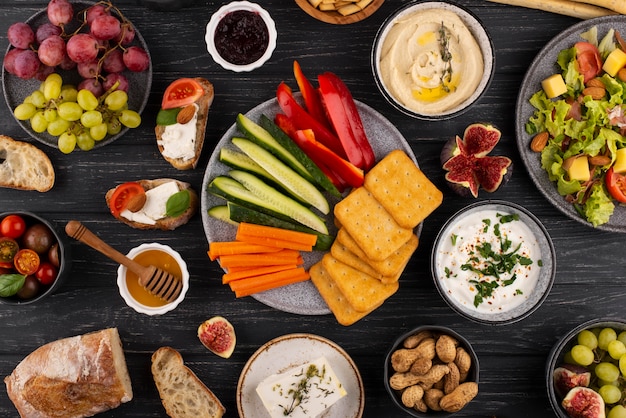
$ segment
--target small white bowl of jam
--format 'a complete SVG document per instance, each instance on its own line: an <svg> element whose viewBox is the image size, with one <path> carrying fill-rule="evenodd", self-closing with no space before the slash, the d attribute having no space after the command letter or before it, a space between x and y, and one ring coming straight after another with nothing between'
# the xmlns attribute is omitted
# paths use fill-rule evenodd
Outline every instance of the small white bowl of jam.
<svg viewBox="0 0 626 418"><path fill-rule="evenodd" d="M244 72L251 71L261 66L271 57L276 45L277 33L274 21L266 10L257 4L246 1L235 1L223 6L216 12L212 16L206 27L205 39L209 53L215 61L224 68L236 72Z"/></svg>
<svg viewBox="0 0 626 418"><path fill-rule="evenodd" d="M130 250L127 256L143 266L153 265L181 278L183 285L181 293L175 301L168 303L164 300L151 294L139 283L137 275L130 271L123 265L119 265L117 283L120 293L126 304L138 312L149 315L161 315L174 309L182 302L189 287L189 273L185 262L177 251L168 246L156 243L146 243Z"/></svg>

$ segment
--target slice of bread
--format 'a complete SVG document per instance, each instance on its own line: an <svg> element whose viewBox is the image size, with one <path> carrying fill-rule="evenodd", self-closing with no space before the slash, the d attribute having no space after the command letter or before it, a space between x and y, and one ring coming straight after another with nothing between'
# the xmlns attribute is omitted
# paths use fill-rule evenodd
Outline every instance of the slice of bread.
<svg viewBox="0 0 626 418"><path fill-rule="evenodd" d="M209 110L212 104L214 97L214 89L212 83L203 78L197 77L195 79L202 87L205 93L195 103L198 107L198 112L196 124L195 149L194 157L190 159L176 158L172 158L164 155L164 149L160 142L166 127L161 125L155 126L155 133L157 140L157 146L164 159L170 163L174 167L180 170L188 170L196 167L200 158L205 138L205 133L208 120Z"/></svg>
<svg viewBox="0 0 626 418"><path fill-rule="evenodd" d="M226 410L220 401L188 367L184 365L182 355L171 347L162 347L153 353L151 371L162 402L168 416L175 418L221 418Z"/></svg>
<svg viewBox="0 0 626 418"><path fill-rule="evenodd" d="M178 185L179 190L187 189L190 193L190 203L188 208L181 215L174 217L165 217L157 220L155 224L150 224L142 223L130 220L122 216L116 216L116 219L136 229L151 229L172 230L188 222L198 210L199 203L199 199L196 191L192 189L190 184L185 182L169 178L161 178L159 179L144 179L135 181L147 191L170 181L175 181ZM106 203L110 210L111 201L115 188L106 191L105 198Z"/></svg>
<svg viewBox="0 0 626 418"><path fill-rule="evenodd" d="M55 174L53 166L47 155L37 147L29 143L15 140L8 136L0 135L0 187L10 188L24 190L35 190L41 192L45 192L49 190L53 187L55 180Z"/></svg>

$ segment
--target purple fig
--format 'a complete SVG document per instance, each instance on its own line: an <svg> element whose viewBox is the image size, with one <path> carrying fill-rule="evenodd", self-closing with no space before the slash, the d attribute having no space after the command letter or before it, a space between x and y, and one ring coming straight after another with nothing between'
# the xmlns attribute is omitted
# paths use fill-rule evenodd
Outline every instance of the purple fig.
<svg viewBox="0 0 626 418"><path fill-rule="evenodd" d="M493 192L508 181L512 175L513 163L510 158L502 156L488 156L500 139L501 133L497 128L488 124L475 123L470 125L466 128L462 139L458 136L447 141L440 154L440 160L443 168L447 171L445 178L452 190L463 196L470 196L477 197L480 186L487 192Z"/></svg>
<svg viewBox="0 0 626 418"><path fill-rule="evenodd" d="M598 393L591 389L586 387L575 387L568 392L562 402L563 407L571 418L605 418L605 404L602 398Z"/></svg>
<svg viewBox="0 0 626 418"><path fill-rule="evenodd" d="M591 380L591 374L585 367L577 365L568 364L564 364L555 369L553 373L554 388L557 394L560 398L564 397L573 387L588 387Z"/></svg>

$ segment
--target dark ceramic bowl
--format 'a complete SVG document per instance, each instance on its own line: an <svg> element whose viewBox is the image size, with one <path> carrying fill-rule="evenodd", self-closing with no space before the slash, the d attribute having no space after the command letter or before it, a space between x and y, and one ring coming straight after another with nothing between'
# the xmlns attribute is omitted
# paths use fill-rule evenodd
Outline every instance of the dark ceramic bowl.
<svg viewBox="0 0 626 418"><path fill-rule="evenodd" d="M561 404L562 398L556 391L554 383L554 370L565 363L565 356L577 342L577 335L584 330L590 330L606 328L613 328L618 334L623 331L626 331L626 320L614 318L602 318L588 321L579 325L560 338L550 352L546 365L545 381L549 400L555 415L559 418L571 418ZM615 405L607 405L607 413Z"/></svg>
<svg viewBox="0 0 626 418"><path fill-rule="evenodd" d="M421 412L416 409L406 407L402 402L401 398L402 392L392 388L390 384L390 379L395 372L391 364L391 359L394 352L399 349L404 348L403 344L406 339L423 331L429 331L436 335L447 335L452 337L458 341L458 347L464 348L471 358L471 366L465 381L479 383L479 364L478 357L469 341L464 337L455 331L447 327L434 325L424 325L407 332L396 339L386 355L384 366L384 384L386 389L395 405L405 413L413 417L446 417L454 415L454 413L439 411L428 410L427 412Z"/></svg>
<svg viewBox="0 0 626 418"><path fill-rule="evenodd" d="M0 214L0 220L4 219L6 216L14 214L20 216L25 220L27 228L35 224L43 224L51 231L58 245L59 257L59 264L57 276L53 283L49 285L41 285L37 294L33 297L26 299L22 299L15 295L8 297L0 297L0 304L13 305L25 305L35 303L45 298L54 293L60 288L70 275L72 260L70 248L66 234L60 232L56 225L51 221L41 216L31 212L21 211L16 211L12 212L7 212ZM44 254L42 260L47 258ZM15 240L20 242L20 237Z"/></svg>
<svg viewBox="0 0 626 418"><path fill-rule="evenodd" d="M495 71L495 55L492 40L483 24L474 13L461 5L448 1L433 1L413 0L403 5L389 16L382 24L375 37L371 54L371 66L375 81L382 95L396 109L404 114L414 118L425 120L444 120L458 116L466 112L474 103L480 99L487 90ZM391 90L382 78L381 61L385 41L391 29L398 21L412 14L432 9L450 11L457 15L469 30L473 36L481 51L483 62L483 73L477 87L465 100L446 109L435 112L430 110L418 111L409 107L393 94Z"/></svg>
<svg viewBox="0 0 626 418"><path fill-rule="evenodd" d="M449 306L463 317L482 324L497 325L511 324L527 317L539 308L549 293L556 275L556 252L548 232L541 222L529 211L517 204L499 200L486 200L470 204L453 215L442 227L435 240L431 255L431 266L432 276L438 291ZM516 277L510 285L506 283L512 276L502 273L498 280L488 279L492 282L498 282L499 286L493 290L492 297L484 297L482 302L475 306L478 289L469 280L484 280L470 270L461 268L463 264L469 263L469 245L476 245L472 237L486 238L486 231L495 231L495 225L498 218L494 218L492 225L486 229L481 225L484 213L517 216L521 224L516 225L528 238L521 240L515 238L516 233L511 233L512 249L505 251L510 254L513 248L521 245L518 255L527 250L531 252L532 265L516 270ZM504 232L508 227L505 223L497 226ZM497 239L493 244L499 246Z"/></svg>

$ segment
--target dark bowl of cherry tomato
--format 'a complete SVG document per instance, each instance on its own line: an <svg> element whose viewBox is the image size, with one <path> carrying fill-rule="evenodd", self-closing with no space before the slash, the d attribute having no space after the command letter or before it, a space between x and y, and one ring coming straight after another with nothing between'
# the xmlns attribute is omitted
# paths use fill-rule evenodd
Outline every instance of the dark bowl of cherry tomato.
<svg viewBox="0 0 626 418"><path fill-rule="evenodd" d="M55 292L63 283L68 276L71 269L70 245L68 244L66 235L60 233L52 222L29 211L0 213L0 303L16 305L29 304L36 302Z"/></svg>

